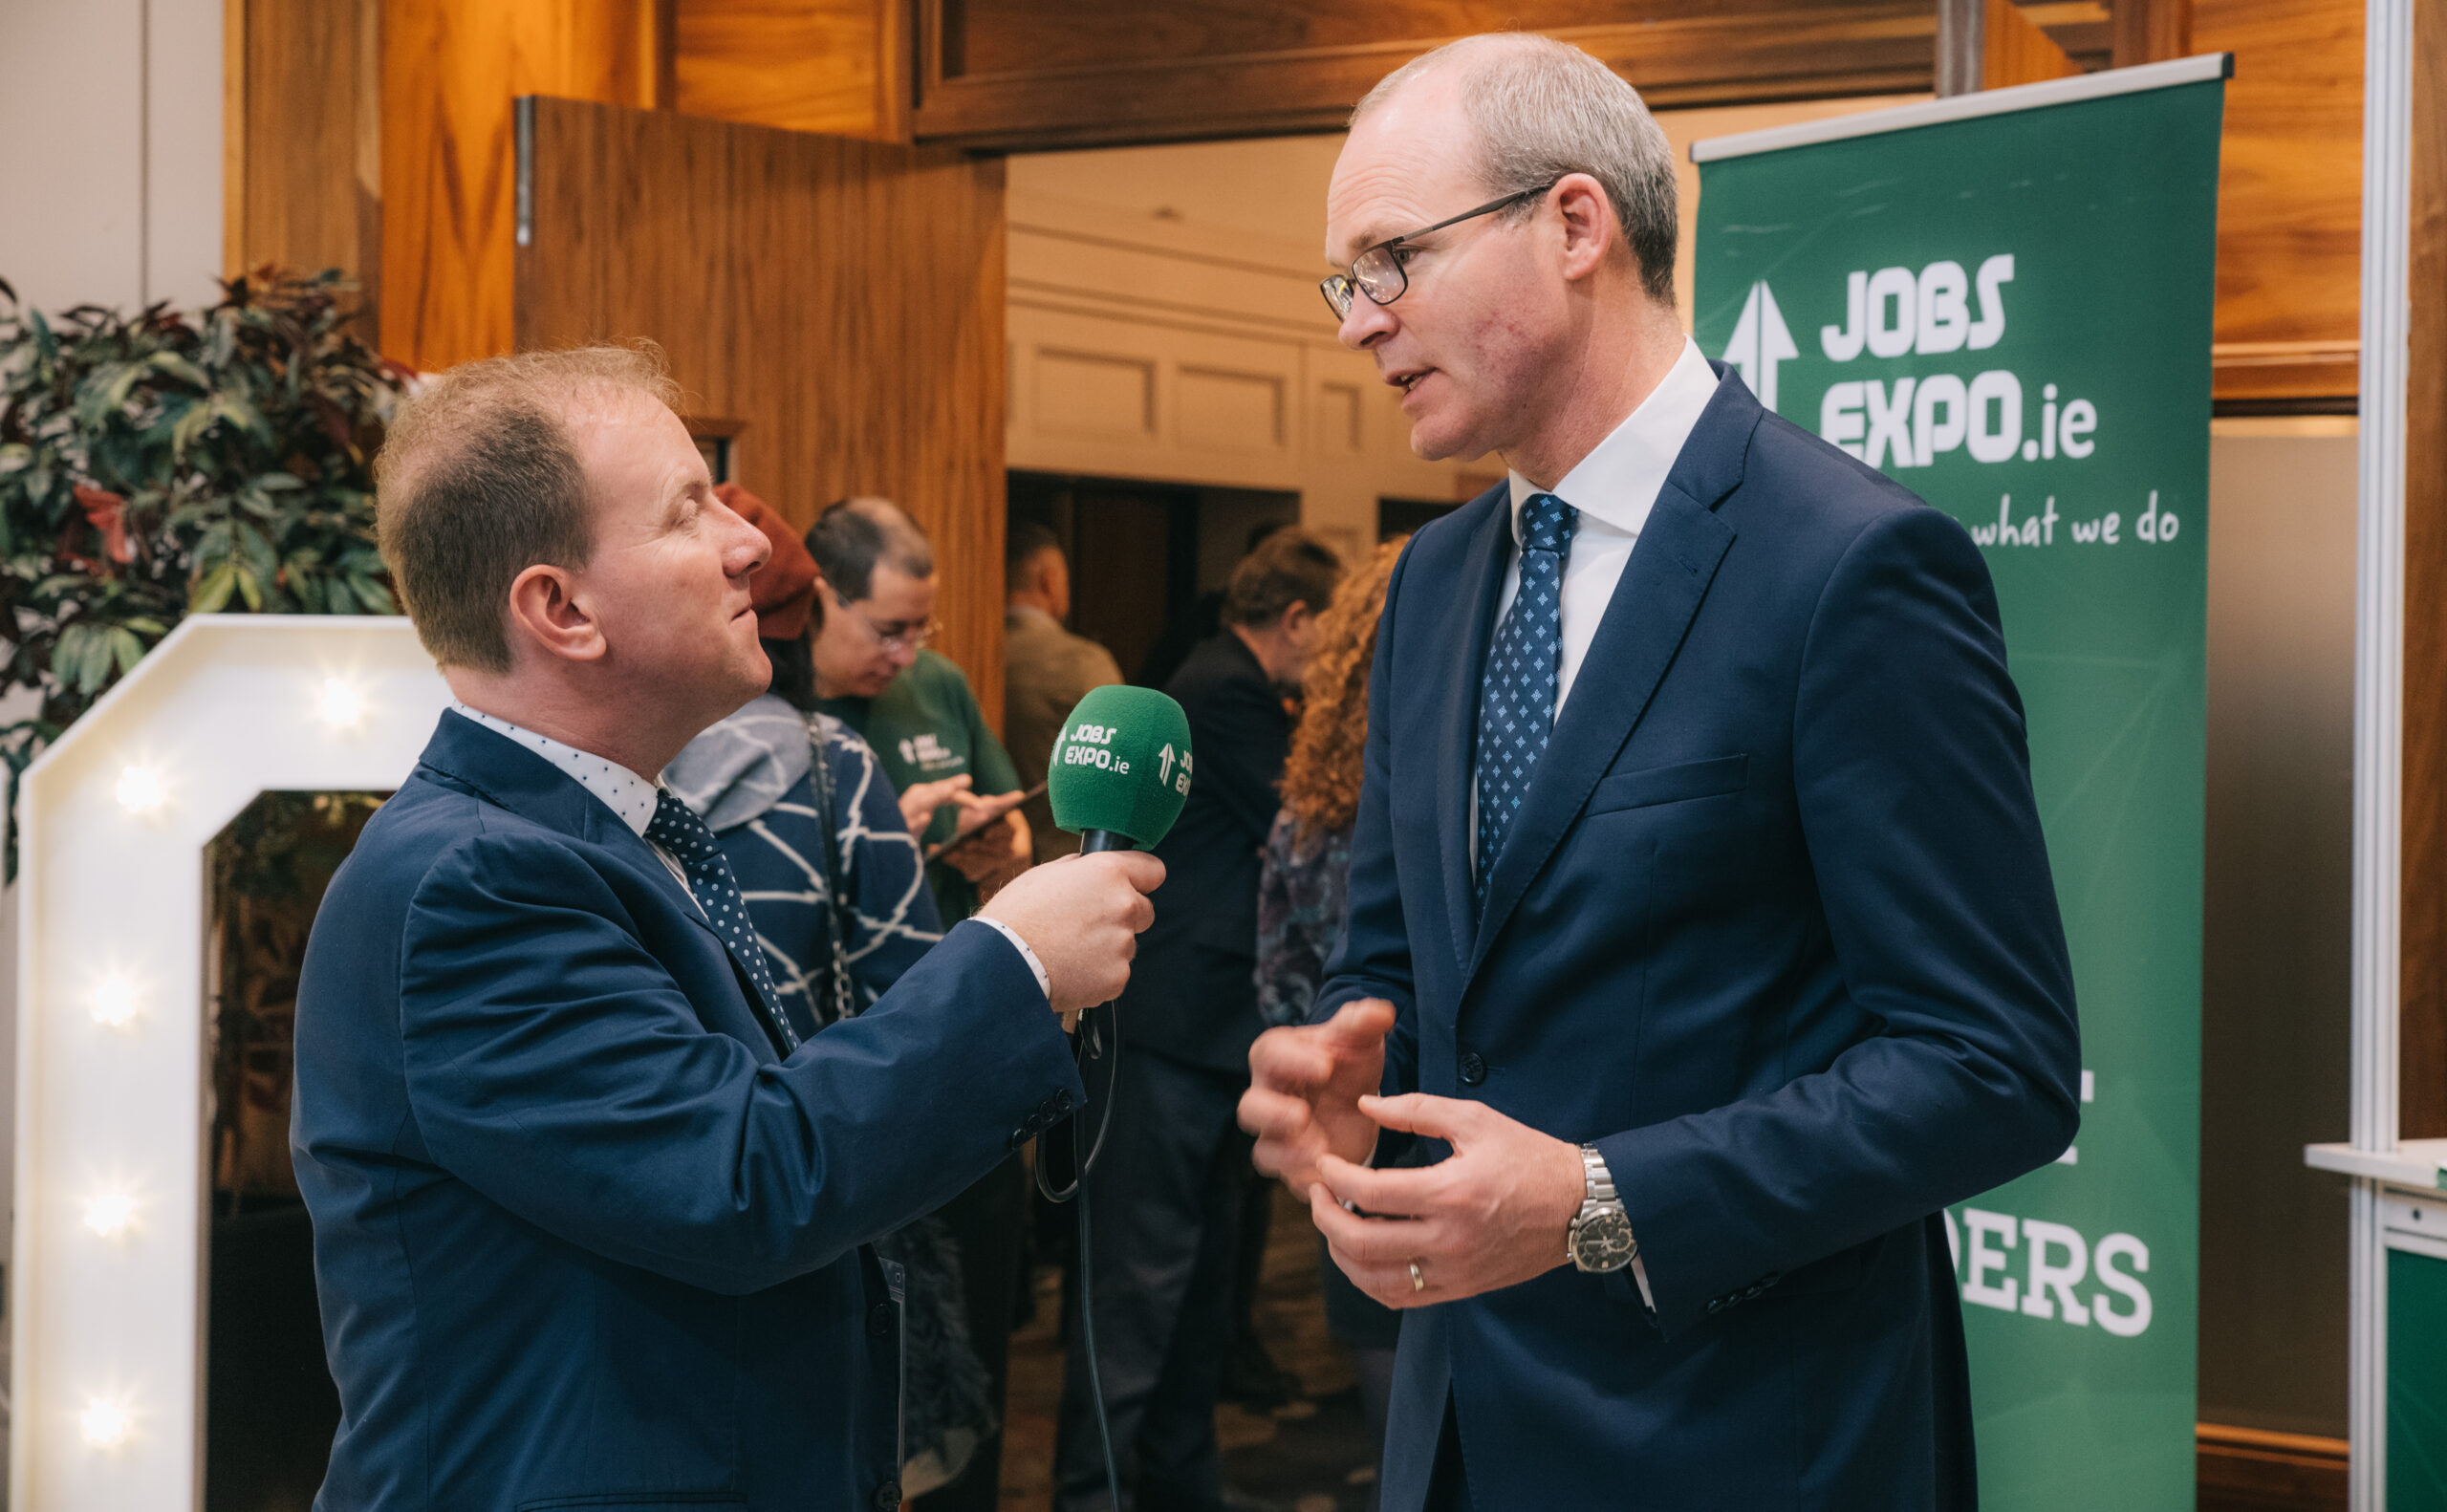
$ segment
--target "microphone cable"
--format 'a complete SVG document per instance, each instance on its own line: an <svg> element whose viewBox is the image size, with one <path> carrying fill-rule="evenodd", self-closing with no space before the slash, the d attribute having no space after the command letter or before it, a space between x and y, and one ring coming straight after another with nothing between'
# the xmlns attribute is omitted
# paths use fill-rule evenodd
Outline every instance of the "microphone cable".
<svg viewBox="0 0 2447 1512"><path fill-rule="evenodd" d="M1093 1320L1092 1226L1085 1183L1109 1134L1117 1091L1120 1051L1119 1016L1115 1004L1107 1004L1083 1015L1074 1060L1084 1087L1087 1083L1087 1061L1105 1059L1102 1024L1110 1024L1112 1035L1111 1066L1106 1078L1106 1091L1094 1136L1082 1156L1078 1153L1079 1138L1085 1132L1086 1107L1072 1114L1074 1171L1070 1184L1060 1192L1053 1190L1048 1176L1050 1142L1041 1144L1033 1174L1038 1192L1051 1203L1076 1202L1079 1258L1078 1309L1087 1375L1105 1464L1112 1512L1121 1512L1117 1466L1096 1354Z"/></svg>

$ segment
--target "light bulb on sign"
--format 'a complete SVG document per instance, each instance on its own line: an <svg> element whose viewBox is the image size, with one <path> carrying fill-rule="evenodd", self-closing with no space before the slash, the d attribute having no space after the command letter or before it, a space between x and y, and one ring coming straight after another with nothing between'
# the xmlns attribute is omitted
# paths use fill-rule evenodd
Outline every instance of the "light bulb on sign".
<svg viewBox="0 0 2447 1512"><path fill-rule="evenodd" d="M105 1451L119 1448L126 1442L132 1428L131 1416L121 1405L103 1398L90 1398L79 1418L82 1436L89 1446Z"/></svg>
<svg viewBox="0 0 2447 1512"><path fill-rule="evenodd" d="M132 1225L136 1207L134 1199L125 1194L108 1193L91 1198L85 1202L84 1219L87 1227L99 1237L113 1240L127 1232Z"/></svg>
<svg viewBox="0 0 2447 1512"><path fill-rule="evenodd" d="M167 794L160 776L149 767L130 764L122 769L116 787L116 795L122 808L132 814L143 815L158 811L166 802Z"/></svg>
<svg viewBox="0 0 2447 1512"><path fill-rule="evenodd" d="M139 1011L138 994L134 983L124 977L111 976L104 979L95 989L90 1004L90 1012L96 1023L105 1027L123 1028L133 1022Z"/></svg>
<svg viewBox="0 0 2447 1512"><path fill-rule="evenodd" d="M357 727L365 713L364 701L356 688L342 679L335 677L325 681L317 698L317 711L323 722L334 730L344 730Z"/></svg>

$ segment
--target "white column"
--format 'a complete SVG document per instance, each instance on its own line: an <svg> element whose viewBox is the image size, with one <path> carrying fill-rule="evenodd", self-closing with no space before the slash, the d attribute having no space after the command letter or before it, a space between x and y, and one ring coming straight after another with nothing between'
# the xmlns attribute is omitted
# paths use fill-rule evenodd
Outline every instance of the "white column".
<svg viewBox="0 0 2447 1512"><path fill-rule="evenodd" d="M2351 1134L2357 1149L2392 1151L2397 1139L2404 508L2409 301L2413 0L2367 0L2359 461ZM2357 1177L2351 1200L2350 1498L2355 1512L2380 1512L2385 1503L2386 1259L2376 1181Z"/></svg>

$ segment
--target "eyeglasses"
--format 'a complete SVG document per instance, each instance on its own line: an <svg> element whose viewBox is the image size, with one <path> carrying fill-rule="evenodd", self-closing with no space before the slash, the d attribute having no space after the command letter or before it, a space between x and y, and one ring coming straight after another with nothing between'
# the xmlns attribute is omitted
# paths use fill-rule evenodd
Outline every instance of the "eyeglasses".
<svg viewBox="0 0 2447 1512"><path fill-rule="evenodd" d="M825 593L844 613L856 621L880 647L891 652L913 652L923 649L937 637L941 628L939 620L931 616L913 625L904 624L889 629L878 625L832 590L828 583Z"/></svg>
<svg viewBox="0 0 2447 1512"><path fill-rule="evenodd" d="M1407 291L1406 259L1419 249L1405 245L1434 232L1547 194L1559 180L1518 191L1428 227L1366 248L1353 259L1349 272L1330 275L1319 282L1320 292L1338 321L1347 319L1359 292L1378 306L1390 305Z"/></svg>

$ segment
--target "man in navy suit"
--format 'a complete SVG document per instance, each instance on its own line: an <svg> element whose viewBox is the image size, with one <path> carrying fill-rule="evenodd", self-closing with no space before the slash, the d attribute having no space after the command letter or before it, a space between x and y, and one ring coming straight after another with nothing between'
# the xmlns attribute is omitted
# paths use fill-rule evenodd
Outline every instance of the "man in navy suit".
<svg viewBox="0 0 2447 1512"><path fill-rule="evenodd" d="M1329 191L1327 292L1347 344L1373 353L1426 457L1502 455L1509 481L1419 532L1392 579L1377 644L1347 929L1312 1024L1261 1038L1243 1112L1263 1166L1303 1189L1342 1269L1405 1317L1386 1458L1385 1507L1954 1508L1976 1501L1963 1335L1940 1209L2057 1156L2074 1134L2078 1051L2070 972L2028 777L2025 729L1982 560L1954 521L1762 407L1683 336L1674 309L1675 183L1667 143L1628 85L1563 43L1520 35L1468 39L1404 68L1361 103Z"/></svg>
<svg viewBox="0 0 2447 1512"><path fill-rule="evenodd" d="M314 1226L326 1348L343 1408L319 1509L896 1509L899 1279L866 1245L956 1194L1084 1095L1054 1015L1117 995L1161 865L1132 854L1069 860L1022 876L858 1017L823 1029L782 1005L728 868L704 827L654 778L695 734L767 685L747 577L768 552L763 535L720 502L661 376L637 353L603 349L497 359L451 371L402 406L380 460L379 507L384 554L419 631L460 702L331 884L310 940L299 993L292 1155Z"/></svg>

